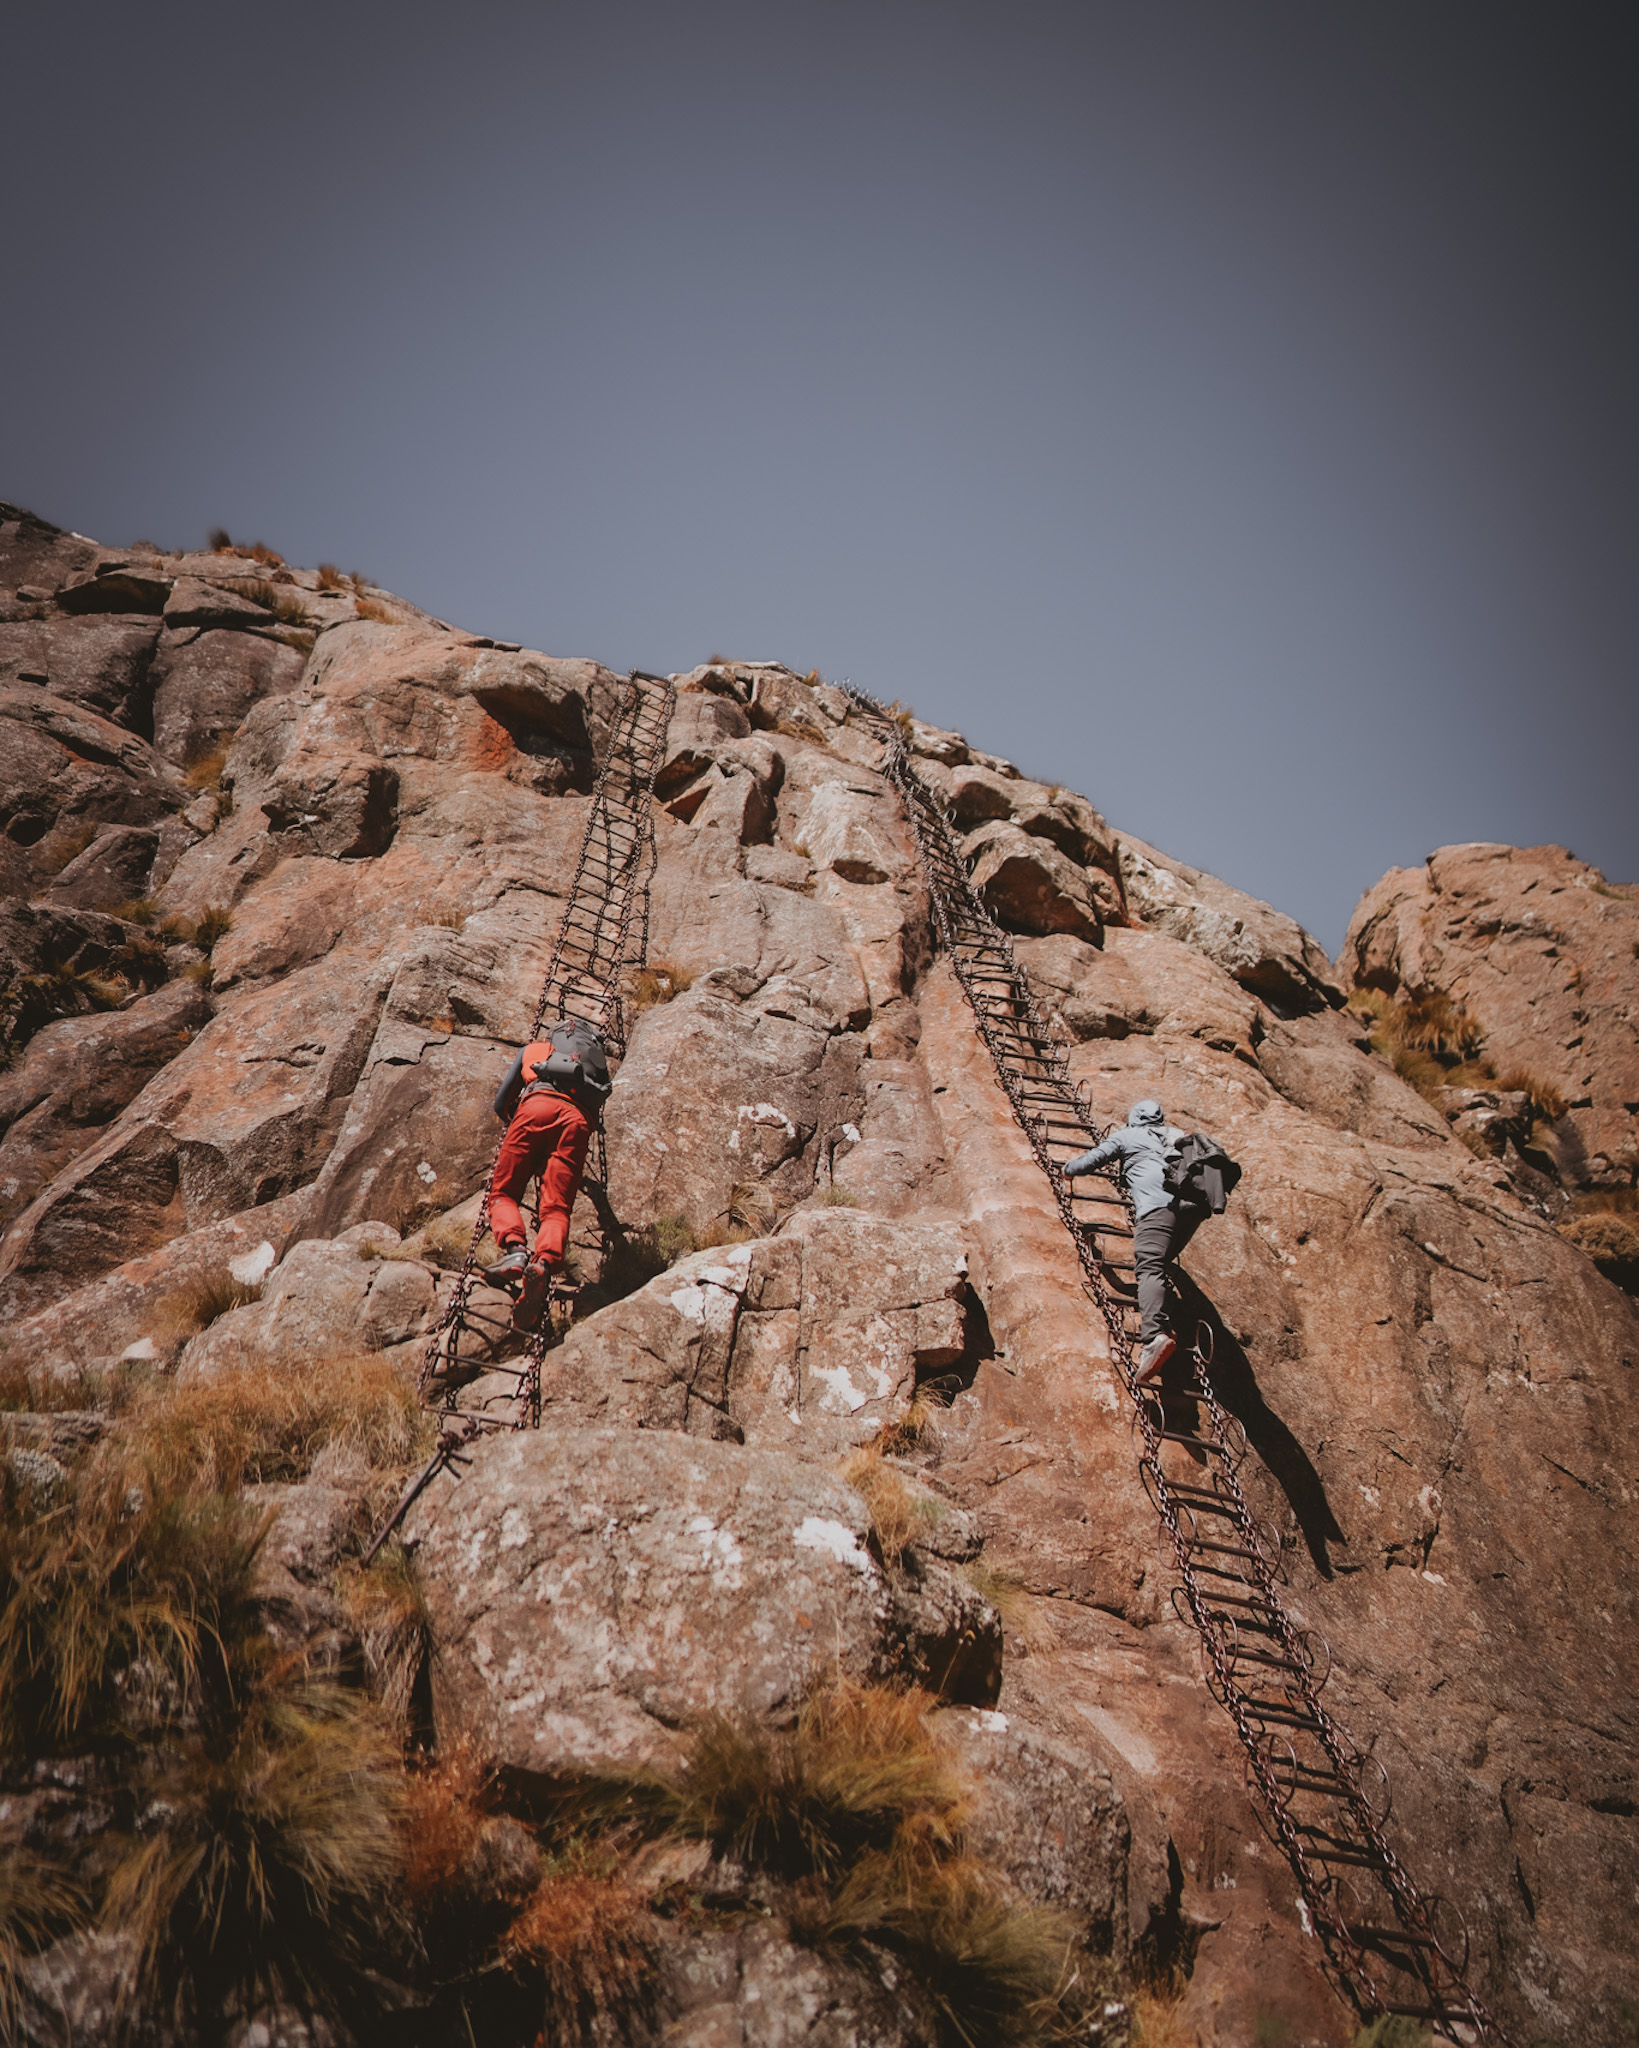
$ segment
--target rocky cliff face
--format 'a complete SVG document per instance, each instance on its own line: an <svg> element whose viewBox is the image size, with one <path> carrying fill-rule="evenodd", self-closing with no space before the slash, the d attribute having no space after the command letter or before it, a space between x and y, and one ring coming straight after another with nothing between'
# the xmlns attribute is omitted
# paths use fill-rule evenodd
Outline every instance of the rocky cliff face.
<svg viewBox="0 0 1639 2048"><path fill-rule="evenodd" d="M1092 1948L1166 1986L1179 2039L1343 2044L1357 2024L1326 1983L1288 1871L1243 1793L1238 1748L1177 1615L1104 1326L934 936L908 825L843 694L778 667L719 663L681 676L658 802L649 981L607 1115L610 1205L649 1265L605 1272L592 1204L577 1214L578 1320L548 1360L542 1431L492 1438L419 1500L405 1530L434 1649L419 1681L340 1591L380 1492L340 1441L269 1494L261 1599L283 1639L410 1697L444 1754L478 1755L502 1775L515 1827L568 1777L671 1768L713 1714L783 1728L820 1683L925 1686L969 1781L969 1826L1017 1900L1065 1905ZM0 1081L0 1253L13 1517L37 1513L134 1388L285 1385L357 1355L412 1384L494 1141L488 1098L530 1018L618 683L608 671L459 633L385 593L239 556L107 551L0 507L0 711L12 736L0 794L10 1064ZM1635 1718L1633 1305L1543 1213L1542 1165L1476 1151L1378 1056L1344 989L1441 990L1565 1093L1562 1191L1633 1180L1633 905L1556 851L1455 848L1373 890L1353 922L1340 979L1290 919L1110 828L1089 803L907 716L903 725L1106 1122L1150 1093L1244 1162L1240 1190L1187 1253L1186 1315L1215 1324L1224 1397L1251 1439L1246 1481L1278 1531L1298 1616L1331 1644L1330 1704L1394 1785L1393 1836L1413 1870L1467 1919L1476 1985L1518 2041L1627 2041L1639 1879ZM835 1951L719 1862L706 1915L654 1918L656 2014L611 2004L587 2038L715 2042L931 2040L940 2022L887 1950ZM93 2038L100 1983L72 1935L28 1964L31 2026L51 2040L53 1996ZM68 1825L13 1755L0 1825L33 1853Z"/></svg>

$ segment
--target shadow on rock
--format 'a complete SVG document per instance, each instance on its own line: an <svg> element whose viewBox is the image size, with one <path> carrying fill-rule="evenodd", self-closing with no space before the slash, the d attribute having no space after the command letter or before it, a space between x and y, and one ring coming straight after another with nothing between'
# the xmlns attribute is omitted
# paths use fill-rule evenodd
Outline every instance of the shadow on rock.
<svg viewBox="0 0 1639 2048"><path fill-rule="evenodd" d="M1278 1483L1297 1520L1316 1568L1329 1580L1334 1574L1327 1545L1348 1542L1329 1503L1321 1476L1290 1429L1264 1399L1246 1354L1209 1298L1187 1274L1176 1271L1177 1329L1189 1334L1166 1373L1166 1382L1187 1368L1188 1345L1198 1323L1205 1323L1213 1334L1212 1379L1225 1409L1243 1426L1251 1446Z"/></svg>

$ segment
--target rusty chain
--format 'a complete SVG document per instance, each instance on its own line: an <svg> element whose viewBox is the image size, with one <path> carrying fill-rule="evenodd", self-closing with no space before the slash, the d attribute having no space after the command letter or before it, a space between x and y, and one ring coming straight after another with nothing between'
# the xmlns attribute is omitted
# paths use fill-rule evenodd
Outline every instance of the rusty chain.
<svg viewBox="0 0 1639 2048"><path fill-rule="evenodd" d="M1237 1477L1246 1439L1222 1407L1212 1376L1212 1327L1198 1327L1190 1383L1169 1397L1139 1386L1132 1352L1134 1307L1112 1250L1132 1233L1133 1214L1126 1196L1076 1197L1051 1148L1082 1150L1103 1137L1082 1089L1072 1083L1062 1033L1045 1018L1011 945L973 889L948 814L911 759L902 716L850 684L851 709L884 745L882 772L906 807L937 929L1014 1114L1046 1176L1133 1403L1133 1423L1142 1441L1139 1470L1170 1545L1179 1581L1173 1602L1200 1637L1209 1688L1236 1728L1261 1819L1294 1870L1308 1925L1319 1935L1332 1975L1365 2018L1398 2013L1508 2048L1507 2038L1466 1980L1467 1942L1439 1920L1439 1902L1423 1896L1386 1836L1387 1781L1319 1700L1330 1671L1329 1651L1291 1618L1278 1596L1280 1544L1255 1522ZM1184 1447L1200 1484L1170 1476L1163 1460L1167 1444ZM1123 1222L1089 1223L1075 1213L1078 1198L1118 1210ZM1168 1401L1196 1410L1194 1429L1177 1426Z"/></svg>

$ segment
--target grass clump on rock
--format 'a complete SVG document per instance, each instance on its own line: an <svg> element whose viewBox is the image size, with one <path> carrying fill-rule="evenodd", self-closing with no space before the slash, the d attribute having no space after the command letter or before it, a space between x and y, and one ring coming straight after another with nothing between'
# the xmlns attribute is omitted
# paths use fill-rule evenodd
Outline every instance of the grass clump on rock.
<svg viewBox="0 0 1639 2048"><path fill-rule="evenodd" d="M928 1726L932 1695L839 1683L811 1697L787 1731L719 1717L695 1731L684 1766L669 1786L674 1827L709 1839L720 1852L777 1880L793 1934L818 1947L890 1952L901 1958L931 2004L939 2035L954 2048L1075 2039L1089 1998L1103 1994L1105 1979L1081 1954L1074 1922L1058 1911L1020 1904L963 1846L969 1792L961 1773Z"/></svg>
<svg viewBox="0 0 1639 2048"><path fill-rule="evenodd" d="M400 1770L387 1722L363 1696L307 1677L300 1660L279 1656L264 1629L253 1576L264 1524L247 1503L181 1474L189 1460L154 1457L152 1438L139 1427L89 1455L60 1504L41 1514L7 1482L0 1504L0 1765L64 1756L92 1780L112 1820L88 1842L69 1837L57 1868L41 1864L8 1914L0 1998L13 1998L25 1958L62 1934L98 1926L123 1945L131 1992L177 2029L212 2033L267 2001L286 1998L355 2023L373 2008L369 1969L393 1936Z"/></svg>

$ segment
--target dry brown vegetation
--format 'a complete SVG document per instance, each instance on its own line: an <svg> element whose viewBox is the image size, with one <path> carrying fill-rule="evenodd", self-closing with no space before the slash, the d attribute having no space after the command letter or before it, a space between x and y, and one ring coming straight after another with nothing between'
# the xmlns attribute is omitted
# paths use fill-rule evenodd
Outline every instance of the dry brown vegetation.
<svg viewBox="0 0 1639 2048"><path fill-rule="evenodd" d="M280 1658L263 1628L252 1577L263 1527L244 1501L222 1490L222 1471L247 1465L254 1428L226 1409L210 1420L164 1388L143 1396L71 1475L65 1497L44 1512L7 1478L0 1494L0 1767L9 1772L42 1756L88 1758L106 1815L92 1840L59 1833L24 1872L24 1895L9 1914L1 1975L9 1989L25 1956L68 1928L97 1924L133 1938L144 2001L183 2032L219 2032L229 2016L281 1995L345 2018L364 2018L375 2001L369 1972L394 1936L400 1771L388 1722L363 1696L309 1679L298 1659Z"/></svg>
<svg viewBox="0 0 1639 2048"><path fill-rule="evenodd" d="M184 783L188 789L201 793L214 793L219 789L229 749L229 742L225 738L192 757L184 771Z"/></svg>
<svg viewBox="0 0 1639 2048"><path fill-rule="evenodd" d="M1399 1076L1437 1106L1439 1091L1448 1088L1524 1093L1532 1122L1552 1122L1563 1115L1568 1104L1557 1086L1520 1067L1499 1076L1482 1051L1486 1033L1475 1015L1442 991L1425 991L1396 998L1376 988L1359 987L1350 994L1348 1008L1369 1027L1372 1049L1391 1062Z"/></svg>
<svg viewBox="0 0 1639 2048"><path fill-rule="evenodd" d="M355 611L358 618L379 623L397 623L395 615L388 607L376 599L359 594L355 599Z"/></svg>
<svg viewBox="0 0 1639 2048"><path fill-rule="evenodd" d="M335 1445L356 1451L370 1468L392 1477L428 1453L434 1424L401 1373L380 1356L361 1354L275 1368L254 1364L224 1370L204 1381L182 1386L158 1378L137 1386L121 1421L122 1433L159 1483L168 1489L230 1491L243 1485L303 1478L321 1452Z"/></svg>
<svg viewBox="0 0 1639 2048"><path fill-rule="evenodd" d="M37 971L14 975L0 992L0 1066L9 1065L38 1030L58 1019L120 1008L131 996L131 985L122 975L97 968L79 967L58 959Z"/></svg>
<svg viewBox="0 0 1639 2048"><path fill-rule="evenodd" d="M826 1946L887 1949L903 1958L932 2005L942 2037L956 2048L1072 2040L1113 1982L1108 1966L1085 1954L1066 1915L1017 1903L962 1846L969 1788L926 1724L933 1699L926 1694L838 1684L810 1698L789 1731L717 1718L695 1732L684 1769L662 1789L673 1825L783 1883L786 1912L798 1937Z"/></svg>
<svg viewBox="0 0 1639 2048"><path fill-rule="evenodd" d="M692 986L695 977L691 971L668 961L655 961L638 970L632 979L625 998L626 1006L630 1014L635 1016L652 1007L669 1001Z"/></svg>
<svg viewBox="0 0 1639 2048"><path fill-rule="evenodd" d="M1576 1214L1558 1226L1560 1235L1592 1259L1603 1274L1630 1293L1639 1294L1639 1225L1629 1215L1603 1208Z"/></svg>
<svg viewBox="0 0 1639 2048"><path fill-rule="evenodd" d="M931 1503L916 1495L897 1468L887 1462L880 1441L853 1451L839 1469L842 1480L862 1497L871 1520L873 1537L883 1562L891 1568L898 1565L906 1548L911 1545Z"/></svg>

